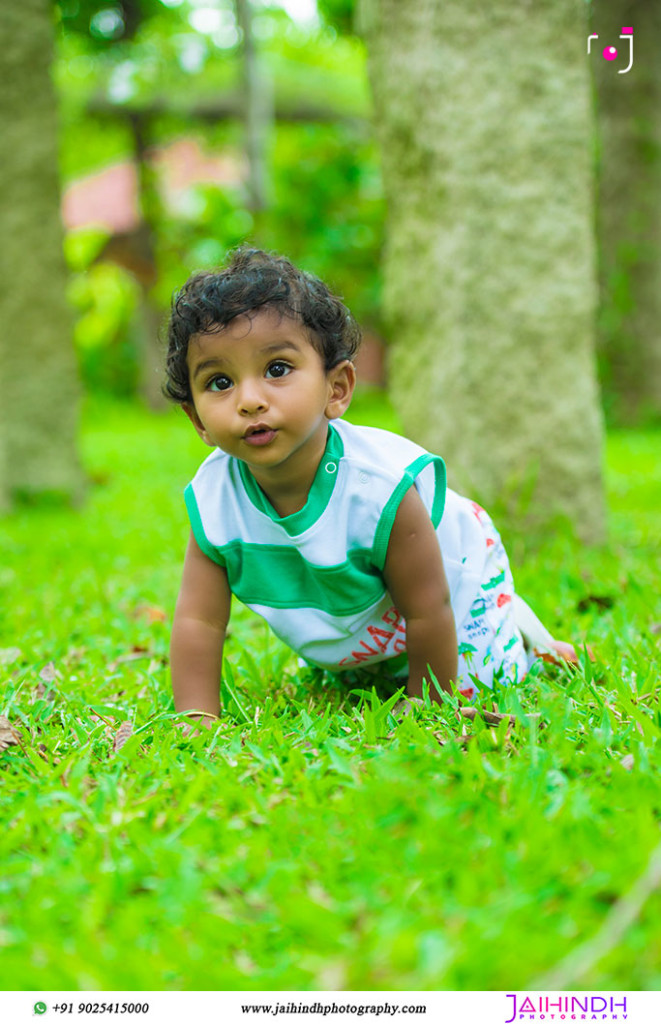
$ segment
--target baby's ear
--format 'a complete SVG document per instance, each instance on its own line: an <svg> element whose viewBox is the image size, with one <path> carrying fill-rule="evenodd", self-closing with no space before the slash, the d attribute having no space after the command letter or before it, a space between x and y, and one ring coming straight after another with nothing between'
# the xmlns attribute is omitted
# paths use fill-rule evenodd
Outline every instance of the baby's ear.
<svg viewBox="0 0 661 1024"><path fill-rule="evenodd" d="M329 398L326 408L326 415L329 420L341 417L348 408L352 398L356 382L356 374L354 364L348 359L343 361L329 371L327 375L329 390Z"/></svg>
<svg viewBox="0 0 661 1024"><path fill-rule="evenodd" d="M182 403L182 408L188 417L202 440L211 447L215 447L212 441L210 441L206 430L196 411L195 407L193 403Z"/></svg>

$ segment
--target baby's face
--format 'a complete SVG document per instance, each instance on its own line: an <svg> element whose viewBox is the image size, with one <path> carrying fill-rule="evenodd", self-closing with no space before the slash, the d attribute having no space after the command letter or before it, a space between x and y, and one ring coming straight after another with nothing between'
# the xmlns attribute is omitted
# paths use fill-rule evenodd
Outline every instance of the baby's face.
<svg viewBox="0 0 661 1024"><path fill-rule="evenodd" d="M286 475L296 487L296 478L307 476L313 462L316 469L325 449L328 420L344 413L353 389L353 368L349 362L327 372L303 325L298 321L268 309L238 317L218 333L198 334L191 339L187 358L193 403L184 407L203 440L212 447L218 447L246 463L260 483ZM347 372L351 380L348 397L341 410L337 403L347 389L341 383Z"/></svg>

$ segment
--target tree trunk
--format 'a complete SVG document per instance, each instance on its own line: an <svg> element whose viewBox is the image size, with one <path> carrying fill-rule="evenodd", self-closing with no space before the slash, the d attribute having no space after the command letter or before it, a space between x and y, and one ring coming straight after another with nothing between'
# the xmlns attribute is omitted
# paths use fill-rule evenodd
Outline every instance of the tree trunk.
<svg viewBox="0 0 661 1024"><path fill-rule="evenodd" d="M164 352L160 339L161 326L164 319L163 313L154 299L153 290L158 278L157 256L156 251L159 224L161 220L161 202L155 175L148 158L150 123L147 117L134 113L129 119L136 167L141 220L133 235L133 241L139 257L140 272L134 272L140 288L139 306L136 317L138 328L140 372L139 390L149 408L153 411L163 411L170 405L162 392Z"/></svg>
<svg viewBox="0 0 661 1024"><path fill-rule="evenodd" d="M0 373L2 377L2 401L0 405L0 503L7 508L16 494L57 493L76 500L82 494L82 477L76 455L79 385L72 340L72 316L64 298L66 285L59 211L55 99L50 73L53 46L52 5L46 0L25 0L21 4L3 3L0 7L0 90L3 94L0 121L3 155L0 164L0 232L2 239L0 263Z"/></svg>
<svg viewBox="0 0 661 1024"><path fill-rule="evenodd" d="M418 0L363 0L362 25L366 37L388 208L388 239L385 257L385 310L391 324L390 388L408 434L447 459L451 485L505 514L510 525L546 527L559 516L568 518L582 539L603 538L604 508L601 467L602 429L594 357L596 278L593 234L592 123L586 43L587 29L582 0L469 2Z"/></svg>
<svg viewBox="0 0 661 1024"><path fill-rule="evenodd" d="M600 37L593 42L590 62L595 81L598 103L599 153L599 192L598 217L600 288L599 344L605 393L615 419L629 423L649 416L661 418L661 7L657 0L611 0L605 7L593 2L591 31ZM633 27L633 66L628 73L629 43L620 38L622 27ZM603 60L602 53L606 46L615 46L619 54L614 61Z"/></svg>
<svg viewBox="0 0 661 1024"><path fill-rule="evenodd" d="M236 17L242 36L242 112L244 124L244 143L248 166L248 207L256 218L257 235L259 231L260 214L267 208L267 160L266 155L269 137L273 123L272 97L262 64L259 57L252 29L253 12L250 0L234 0Z"/></svg>

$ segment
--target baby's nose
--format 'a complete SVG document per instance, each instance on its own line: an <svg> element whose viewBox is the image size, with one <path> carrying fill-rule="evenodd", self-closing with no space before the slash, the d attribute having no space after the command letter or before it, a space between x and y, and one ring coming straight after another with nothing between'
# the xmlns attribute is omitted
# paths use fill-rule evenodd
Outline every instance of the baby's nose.
<svg viewBox="0 0 661 1024"><path fill-rule="evenodd" d="M263 411L267 406L267 402L262 388L259 382L249 380L241 383L238 395L238 406L241 413L246 414L252 414L256 411Z"/></svg>

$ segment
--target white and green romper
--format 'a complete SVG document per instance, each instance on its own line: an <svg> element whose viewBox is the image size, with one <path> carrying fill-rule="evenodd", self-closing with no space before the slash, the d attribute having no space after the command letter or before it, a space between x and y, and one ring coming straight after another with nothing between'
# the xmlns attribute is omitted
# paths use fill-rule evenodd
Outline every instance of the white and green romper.
<svg viewBox="0 0 661 1024"><path fill-rule="evenodd" d="M436 531L448 579L459 644L459 690L470 698L480 686L492 687L495 678L512 684L523 679L530 662L516 621L514 588L506 552L491 519L478 505L447 488L444 461L405 438L383 430L335 420L330 423L326 448L304 508L290 516L279 517L243 462L217 449L205 460L184 495L195 538L203 553L226 569L230 589L237 598L267 620L275 633L307 662L333 672L379 666L390 675L406 676L406 624L385 587L383 572L389 538L399 504L411 484L417 488Z"/></svg>

